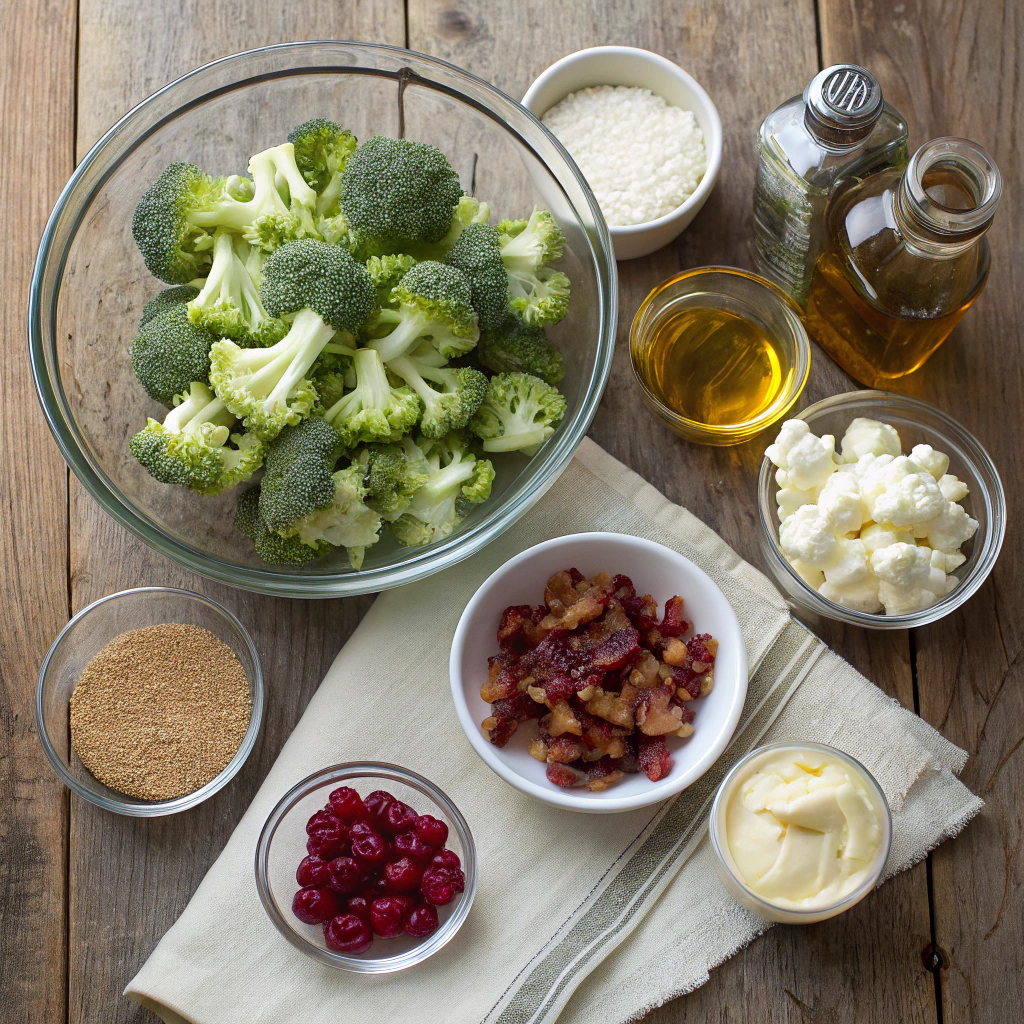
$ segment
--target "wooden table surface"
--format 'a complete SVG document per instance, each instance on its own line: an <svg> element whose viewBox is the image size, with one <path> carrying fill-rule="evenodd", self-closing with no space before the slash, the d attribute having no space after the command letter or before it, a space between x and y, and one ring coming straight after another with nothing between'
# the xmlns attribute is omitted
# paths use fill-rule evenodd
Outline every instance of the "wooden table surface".
<svg viewBox="0 0 1024 1024"><path fill-rule="evenodd" d="M753 488L764 440L720 450L689 445L664 430L642 407L629 370L625 333L632 313L651 286L678 270L714 262L748 266L754 130L762 117L828 64L852 60L874 70L888 99L909 119L912 146L936 135L967 135L993 152L1004 178L1004 196L991 233L993 270L985 293L952 338L905 388L941 406L977 435L1001 471L1012 516L1002 556L988 583L957 614L913 633L825 629L823 638L887 691L971 753L963 780L986 800L985 810L964 832L840 919L808 928L776 928L714 972L704 988L649 1015L658 1024L704 1021L984 1024L1022 1020L1024 1001L1024 693L1021 676L1023 547L1018 526L1024 483L1021 427L1024 295L1024 7L1016 0L553 0L512 3L493 0L308 0L300 5L258 0L0 0L0 138L5 156L0 182L0 548L6 593L0 607L0 1016L3 1021L85 1024L155 1021L120 992L188 901L238 821L334 656L372 600L308 602L264 598L211 584L161 557L109 520L68 473L39 412L28 368L24 323L31 265L46 216L77 161L120 115L162 85L217 56L281 41L322 38L374 40L444 57L520 97L536 74L563 54L598 43L632 44L660 52L695 74L719 106L726 136L721 178L705 208L679 241L652 256L620 265L619 345L609 386L590 436L705 521L754 564L759 564ZM208 592L233 608L255 635L267 676L268 695L263 733L244 770L225 791L189 813L158 820L121 819L68 796L45 762L34 727L35 678L45 650L71 614L102 595L142 584L178 585ZM811 400L850 389L846 377L816 349L807 394ZM948 967L927 970L921 955L930 944L943 949Z"/></svg>

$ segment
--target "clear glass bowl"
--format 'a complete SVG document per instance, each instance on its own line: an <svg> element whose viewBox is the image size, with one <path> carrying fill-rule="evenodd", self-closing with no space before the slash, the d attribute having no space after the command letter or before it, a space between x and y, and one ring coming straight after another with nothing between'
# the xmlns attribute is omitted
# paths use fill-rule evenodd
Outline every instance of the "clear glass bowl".
<svg viewBox="0 0 1024 1024"><path fill-rule="evenodd" d="M892 836L891 814L884 794L874 776L856 758L834 747L812 742L787 741L768 745L753 750L736 763L719 786L710 812L708 829L710 839L716 858L716 868L723 885L740 905L766 920L790 924L810 924L836 916L851 908L875 888L888 858ZM878 817L881 827L881 841L870 871L856 888L836 902L822 907L802 909L781 907L766 900L751 890L738 871L728 845L726 823L726 811L733 783L754 759L784 750L814 751L831 756L842 763L861 780Z"/></svg>
<svg viewBox="0 0 1024 1024"><path fill-rule="evenodd" d="M206 576L246 589L295 597L332 597L380 591L427 575L475 553L520 517L564 469L592 421L610 370L616 331L617 276L610 238L594 196L566 151L529 111L487 83L447 63L388 46L324 41L277 45L224 58L184 76L134 108L91 149L62 193L43 235L30 288L29 329L33 375L47 419L68 464L107 513L159 551ZM128 454L128 440L158 410L134 379L128 354L143 304L163 287L145 268L131 236L132 213L142 193L170 161L192 161L213 173L244 172L249 155L282 141L293 126L316 115L337 119L363 139L379 133L434 143L449 155L466 189L492 204L492 219L527 215L535 203L551 209L567 237L566 252L559 265L573 281L569 316L548 332L565 357L566 373L561 385L569 408L559 428L534 459L509 453L495 458L497 477L491 499L472 513L453 536L423 548L401 548L388 535L368 550L361 572L352 571L342 550L301 567L266 566L232 525L235 492L208 498L154 481Z"/></svg>
<svg viewBox="0 0 1024 1024"><path fill-rule="evenodd" d="M446 794L422 776L395 765L372 762L352 762L323 769L299 782L280 799L268 818L260 835L255 858L255 876L260 899L276 928L293 946L327 966L368 974L391 973L419 964L445 946L461 927L469 913L475 894L477 876L476 849L467 821ZM321 925L301 923L291 911L292 900L299 887L295 877L297 867L306 854L306 823L313 813L327 805L329 792L340 785L348 785L364 797L376 789L384 789L422 814L432 814L450 827L446 846L459 856L465 876L465 889L449 905L437 908L440 922L438 929L424 940L404 935L389 940L376 937L365 954L347 955L327 948Z"/></svg>
<svg viewBox="0 0 1024 1024"><path fill-rule="evenodd" d="M258 654L249 634L234 615L218 603L200 594L172 588L138 588L109 595L87 606L71 619L54 641L40 669L36 702L37 731L47 758L63 783L79 796L104 809L129 816L156 817L193 808L221 789L237 774L251 752L260 729L264 698L264 685ZM119 793L97 780L80 761L70 744L69 700L86 665L108 642L126 631L166 623L192 624L207 629L233 650L247 676L252 704L250 723L237 753L218 776L196 791L168 801L147 801Z"/></svg>
<svg viewBox="0 0 1024 1024"><path fill-rule="evenodd" d="M837 444L854 418L867 417L891 424L899 432L904 454L909 454L914 445L925 443L950 456L949 470L967 484L970 492L961 503L980 526L974 537L961 549L968 559L953 574L960 580L957 586L937 603L921 611L899 615L871 614L844 607L823 598L790 567L779 546L776 469L766 457L762 462L758 482L758 497L762 555L776 580L792 602L811 613L862 627L880 629L904 629L927 624L948 615L976 592L992 570L1002 545L1006 523L1006 506L1003 488L994 463L979 443L967 430L936 407L910 396L882 391L865 390L846 393L815 403L798 413L816 435L833 434Z"/></svg>

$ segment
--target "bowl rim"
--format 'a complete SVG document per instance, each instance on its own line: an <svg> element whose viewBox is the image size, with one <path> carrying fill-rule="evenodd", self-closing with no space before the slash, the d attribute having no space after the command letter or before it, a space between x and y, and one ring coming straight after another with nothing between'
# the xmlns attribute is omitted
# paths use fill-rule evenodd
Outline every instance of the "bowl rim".
<svg viewBox="0 0 1024 1024"><path fill-rule="evenodd" d="M534 113L530 105L542 87L554 80L573 64L603 56L619 55L645 61L666 71L687 85L699 101L713 129L710 147L705 143L708 158L704 174L693 193L678 207L658 218L633 225L608 226L612 239L637 238L673 225L692 210L701 208L714 185L720 172L723 154L723 132L720 114L711 97L695 78L679 65L663 55L645 48L620 45L603 45L582 49L566 55L553 63L536 77L524 95L522 105ZM595 81L592 86L609 84ZM534 115L539 119L546 111Z"/></svg>
<svg viewBox="0 0 1024 1024"><path fill-rule="evenodd" d="M764 916L771 920L779 919L768 915L784 915L783 923L797 923L823 920L822 915L833 917L849 909L875 888L888 860L892 842L892 815L886 796L874 774L852 755L832 745L812 741L780 740L755 748L742 757L728 772L717 789L708 817L708 833L718 864L754 904L765 910ZM825 907L808 908L785 907L771 902L753 891L735 868L730 853L727 857L728 842L718 829L719 811L729 789L742 770L757 757L786 749L818 751L832 756L853 766L869 784L869 788L875 799L874 803L882 808L882 839L872 870L853 891Z"/></svg>
<svg viewBox="0 0 1024 1024"><path fill-rule="evenodd" d="M710 769L725 750L734 735L746 698L749 670L746 647L739 620L731 603L714 580L702 569L684 555L655 541L629 534L600 531L589 531L560 536L532 545L501 565L481 583L464 609L453 637L449 662L450 685L457 715L467 739L487 766L504 781L525 794L555 807L586 813L609 813L633 810L660 803L686 789ZM697 763L675 778L651 784L650 789L632 796L616 796L614 787L588 799L574 795L572 791L537 785L507 766L497 755L493 746L485 739L467 703L461 665L466 639L472 627L485 590L539 552L554 551L567 543L582 540L612 545L643 548L671 561L685 562L689 569L704 577L721 596L729 618L729 630L735 637L738 661L737 676L726 723Z"/></svg>
<svg viewBox="0 0 1024 1024"><path fill-rule="evenodd" d="M938 407L913 396L876 389L864 389L832 395L801 410L793 418L806 419L816 413L839 409L858 402L885 403L890 407L902 407L912 415L916 410L937 418L955 446L968 454L984 486L983 473L991 476L991 488L986 488L985 499L993 508L985 539L985 546L972 572L953 589L934 604L917 612L895 615L863 612L836 604L824 597L799 576L782 553L771 529L777 515L770 493L775 467L765 455L758 476L758 514L763 542L768 545L771 566L775 572L783 571L802 597L788 594L804 608L828 618L872 629L905 629L928 624L948 615L974 595L991 573L1002 547L1006 528L1006 500L1001 478L990 456L973 434Z"/></svg>
<svg viewBox="0 0 1024 1024"><path fill-rule="evenodd" d="M276 803L261 828L253 859L257 891L262 905L280 934L298 949L324 965L354 973L371 974L393 973L419 964L440 950L456 935L470 912L477 888L477 856L475 843L468 822L450 797L434 783L410 769L386 762L354 761L328 766L303 778L289 789ZM396 782L415 790L433 801L450 819L458 836L464 855L465 888L454 911L430 937L398 956L370 958L351 956L315 945L288 924L272 894L269 878L269 855L277 829L298 803L317 790L345 780L370 778Z"/></svg>
<svg viewBox="0 0 1024 1024"><path fill-rule="evenodd" d="M122 116L88 151L59 195L42 234L31 277L27 318L30 363L39 403L61 454L83 486L109 516L157 551L205 577L243 590L296 598L342 597L377 592L417 580L469 558L519 519L537 501L569 463L590 427L610 376L616 343L618 298L617 269L612 241L600 207L580 170L558 139L525 107L483 79L447 61L392 45L348 40L307 40L269 45L228 55L195 68L154 92ZM119 492L99 466L94 466L80 442L58 378L52 379L46 357L44 317L56 324L56 301L49 310L44 292L45 271L52 258L60 258L53 297L59 293L66 255L55 250L58 225L80 186L116 135L147 116L148 108L187 82L214 76L217 70L261 56L343 49L386 55L404 63L403 72L379 69L373 73L398 81L401 75L427 88L447 90L420 72L435 70L464 80L496 101L498 111L481 108L471 97L464 100L502 125L523 147L534 149L499 111L504 104L517 107L555 148L578 187L595 226L583 232L598 288L598 322L594 365L575 419L545 444L544 461L531 481L504 506L493 506L480 520L425 548L416 548L401 562L361 571L287 574L268 568L238 565L204 553L166 532ZM289 68L235 80L230 88L239 88L249 77L266 80L325 71L325 64L291 64ZM81 201L86 208L109 176L109 167ZM327 62L326 71L359 67Z"/></svg>
<svg viewBox="0 0 1024 1024"><path fill-rule="evenodd" d="M146 586L119 591L93 601L73 616L60 631L50 646L40 668L37 681L35 709L37 733L45 755L61 782L78 796L105 810L131 817L151 818L178 813L199 805L228 784L242 767L255 745L261 725L264 703L264 681L259 655L249 632L236 616L221 603L205 595L181 588L154 586ZM228 765L212 780L193 792L170 800L131 804L118 798L92 792L78 781L52 743L45 722L43 707L43 691L50 662L67 634L98 607L112 601L133 597L140 594L171 594L196 600L222 614L237 631L253 664L253 678L249 680L252 700L249 724L241 743Z"/></svg>

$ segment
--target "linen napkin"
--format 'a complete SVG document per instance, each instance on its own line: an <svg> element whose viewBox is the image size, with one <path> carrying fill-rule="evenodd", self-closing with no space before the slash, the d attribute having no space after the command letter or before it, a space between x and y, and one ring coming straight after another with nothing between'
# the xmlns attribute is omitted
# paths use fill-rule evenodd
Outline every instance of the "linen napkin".
<svg viewBox="0 0 1024 1024"><path fill-rule="evenodd" d="M967 755L875 687L791 618L775 587L689 512L675 504L587 439L568 468L531 512L482 552L449 570L380 596L335 661L246 814L186 909L125 992L171 1024L317 1024L326 1019L418 1024L425 1020L459 1024L622 1023L704 983L710 970L770 926L735 904L718 881L706 832L707 812L716 787L735 760L762 742L791 738L831 743L859 758L877 777L893 810L893 842L885 877L905 869L964 826L983 804L956 779ZM733 742L713 768L688 790L657 808L612 815L580 815L542 805L504 783L481 762L462 733L451 702L447 669L450 641L463 608L482 581L509 557L544 539L597 529L655 539L691 559L714 578L739 615L752 668L748 698ZM474 908L458 935L441 952L417 967L387 976L359 976L323 967L293 948L276 932L257 898L252 863L259 830L279 797L303 777L331 763L365 759L397 762L431 778L456 802L468 820L478 847L479 882Z"/></svg>

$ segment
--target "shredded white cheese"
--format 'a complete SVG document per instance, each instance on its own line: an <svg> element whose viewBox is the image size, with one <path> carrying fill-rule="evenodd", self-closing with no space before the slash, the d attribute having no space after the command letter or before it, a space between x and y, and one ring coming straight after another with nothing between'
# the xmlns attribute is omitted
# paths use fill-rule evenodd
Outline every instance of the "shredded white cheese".
<svg viewBox="0 0 1024 1024"><path fill-rule="evenodd" d="M707 161L703 135L693 112L673 106L647 89L621 86L596 86L572 93L544 114L542 120L573 156L591 187L610 226L625 226L645 223L673 212L694 192L706 169Z"/></svg>

